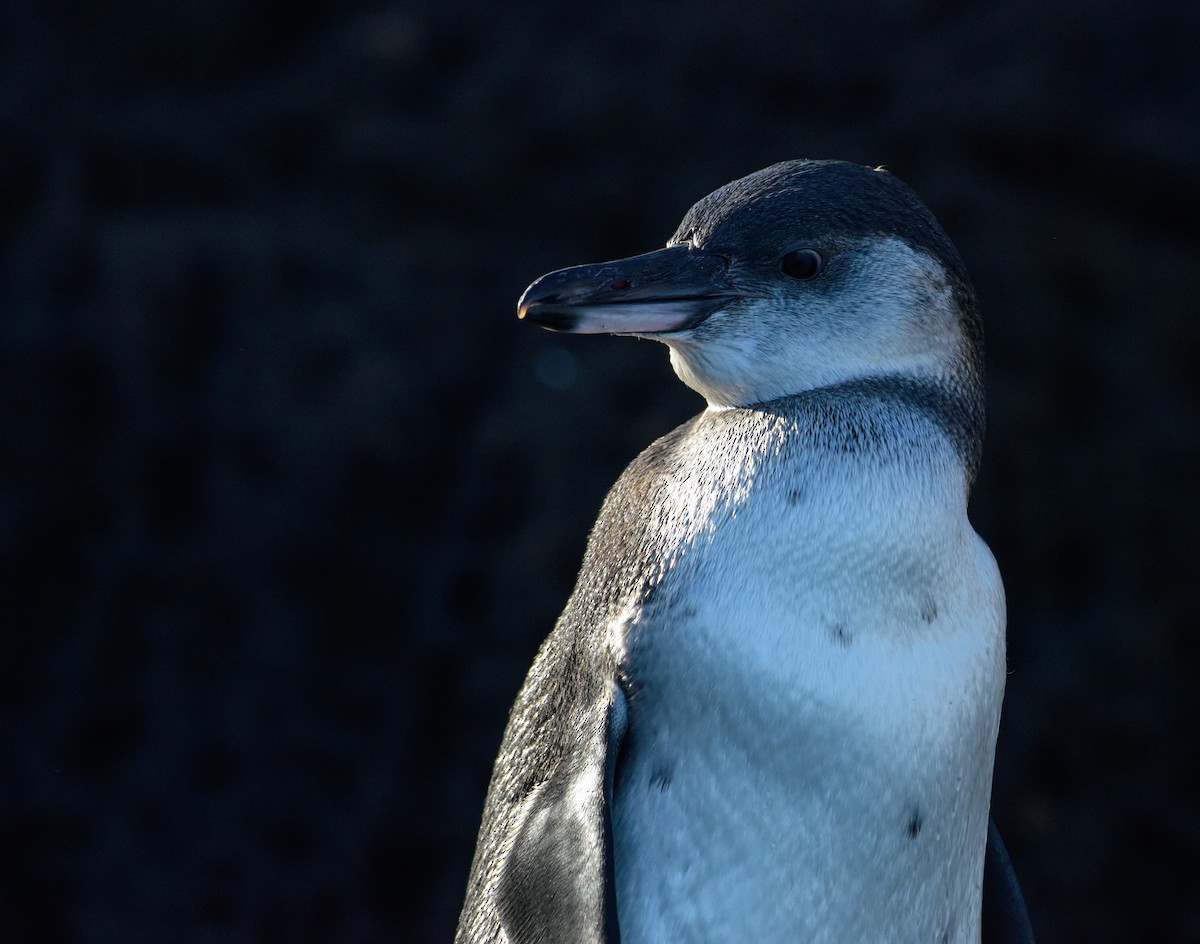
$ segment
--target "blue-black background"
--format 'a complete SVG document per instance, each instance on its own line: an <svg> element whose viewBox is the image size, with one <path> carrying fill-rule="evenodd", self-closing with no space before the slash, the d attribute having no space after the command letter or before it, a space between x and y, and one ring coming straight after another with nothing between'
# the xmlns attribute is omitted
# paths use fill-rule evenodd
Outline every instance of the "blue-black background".
<svg viewBox="0 0 1200 944"><path fill-rule="evenodd" d="M606 488L636 451L702 406L671 374L664 349L646 341L551 336L513 318L518 293L545 270L659 247L694 200L728 180L787 157L838 157L887 166L921 193L957 242L980 292L989 335L989 434L972 516L1001 563L1010 596L1010 677L994 800L1044 943L1200 940L1196 602L1200 413L1200 170L1200 5L1126 0L702 4L262 3L9 3L0 21L0 665L0 940L19 942L436 942L450 939L493 755L523 671L568 595L588 527Z"/></svg>

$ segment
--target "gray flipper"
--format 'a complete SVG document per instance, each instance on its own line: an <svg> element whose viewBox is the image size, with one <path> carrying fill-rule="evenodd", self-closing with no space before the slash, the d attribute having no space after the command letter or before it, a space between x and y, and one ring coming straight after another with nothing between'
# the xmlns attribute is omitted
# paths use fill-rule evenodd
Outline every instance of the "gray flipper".
<svg viewBox="0 0 1200 944"><path fill-rule="evenodd" d="M547 779L525 799L511 848L506 854L497 886L497 909L501 924L511 944L556 944L568 941L583 944L619 944L613 873L612 796L615 765L626 726L626 700L619 687L613 682L602 709L601 724L589 726L593 741L562 760Z"/></svg>
<svg viewBox="0 0 1200 944"><path fill-rule="evenodd" d="M625 472L606 500L589 540L578 584L563 613L535 659L513 707L494 767L455 941L461 944L615 944L619 941L613 875L612 802L617 761L627 724L628 705L621 687L620 636L615 622L631 600L644 599L657 545L646 538L639 497L657 484L673 462L673 450L694 424L688 423L654 443Z"/></svg>
<svg viewBox="0 0 1200 944"><path fill-rule="evenodd" d="M1033 944L1034 940L1032 929L1024 901L1012 864L994 821L989 818L987 847L985 855L983 890L982 944Z"/></svg>

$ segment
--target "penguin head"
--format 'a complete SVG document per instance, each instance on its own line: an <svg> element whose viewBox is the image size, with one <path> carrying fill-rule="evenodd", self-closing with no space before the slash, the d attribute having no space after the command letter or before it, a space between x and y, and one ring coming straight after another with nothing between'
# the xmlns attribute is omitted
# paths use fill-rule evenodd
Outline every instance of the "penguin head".
<svg viewBox="0 0 1200 944"><path fill-rule="evenodd" d="M932 214L902 182L885 171L839 161L791 161L777 164L722 187L693 205L664 249L623 260L558 270L535 281L520 299L518 315L558 332L625 334L653 338L668 344L675 373L716 407L744 406L849 381L897 375L945 382L978 390L981 385L982 333L973 291L958 254Z"/></svg>

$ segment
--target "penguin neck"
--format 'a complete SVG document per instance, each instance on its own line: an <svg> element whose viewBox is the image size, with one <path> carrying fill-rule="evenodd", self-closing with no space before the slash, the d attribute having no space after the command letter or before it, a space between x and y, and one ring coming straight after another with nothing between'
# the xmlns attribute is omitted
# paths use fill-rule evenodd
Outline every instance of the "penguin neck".
<svg viewBox="0 0 1200 944"><path fill-rule="evenodd" d="M974 372L957 370L944 378L897 373L888 373L852 379L737 409L749 409L782 416L795 415L798 411L812 412L821 417L820 430L822 439L843 437L849 441L861 442L865 429L871 430L870 438L886 440L908 426L907 419L929 423L948 440L964 471L968 490L974 481L980 462L984 431L984 407L982 382ZM709 406L709 411L720 412L730 408Z"/></svg>

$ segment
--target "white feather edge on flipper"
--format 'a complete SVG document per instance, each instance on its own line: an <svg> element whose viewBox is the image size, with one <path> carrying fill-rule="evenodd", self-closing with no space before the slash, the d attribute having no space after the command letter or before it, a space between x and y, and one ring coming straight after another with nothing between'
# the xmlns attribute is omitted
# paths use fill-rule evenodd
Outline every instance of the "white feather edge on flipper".
<svg viewBox="0 0 1200 944"><path fill-rule="evenodd" d="M615 680L606 687L603 700L589 711L596 720L583 726L590 743L578 745L579 750L564 757L550 775L525 798L515 819L498 883L497 904L501 924L510 944L547 944L558 941L571 941L580 944L614 944L619 940L613 871L612 796L615 767L628 718L626 697Z"/></svg>

